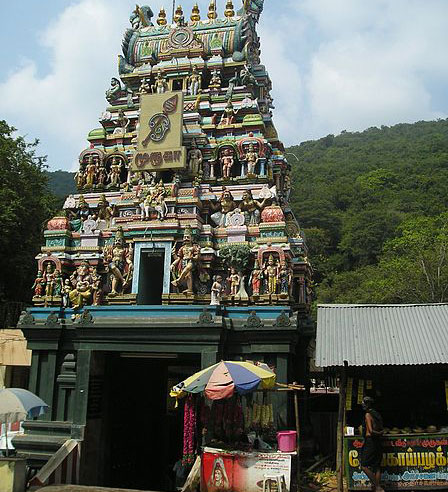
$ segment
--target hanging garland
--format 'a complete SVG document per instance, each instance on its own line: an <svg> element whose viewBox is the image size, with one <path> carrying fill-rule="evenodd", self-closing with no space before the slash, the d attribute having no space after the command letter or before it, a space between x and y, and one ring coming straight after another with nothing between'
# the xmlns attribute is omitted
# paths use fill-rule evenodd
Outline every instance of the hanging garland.
<svg viewBox="0 0 448 492"><path fill-rule="evenodd" d="M184 410L184 435L183 452L182 465L191 465L194 463L195 455L195 443L196 421L196 417L194 401L192 395L189 395L186 400Z"/></svg>

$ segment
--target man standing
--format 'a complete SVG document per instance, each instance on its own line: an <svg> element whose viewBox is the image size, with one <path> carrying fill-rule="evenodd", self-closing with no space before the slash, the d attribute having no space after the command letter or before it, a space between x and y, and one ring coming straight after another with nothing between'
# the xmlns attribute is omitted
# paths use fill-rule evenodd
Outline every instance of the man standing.
<svg viewBox="0 0 448 492"><path fill-rule="evenodd" d="M385 492L380 485L381 473L380 468L382 457L382 450L381 437L383 433L383 423L381 415L374 408L374 402L373 398L367 396L363 398L362 407L365 412L365 416L363 426L363 430L364 444L361 453L361 468L368 477L372 484L372 490L379 492Z"/></svg>

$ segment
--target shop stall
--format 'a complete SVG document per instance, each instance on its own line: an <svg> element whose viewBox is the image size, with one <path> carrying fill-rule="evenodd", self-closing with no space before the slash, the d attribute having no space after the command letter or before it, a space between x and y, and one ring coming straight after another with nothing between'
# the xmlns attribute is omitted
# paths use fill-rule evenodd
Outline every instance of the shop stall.
<svg viewBox="0 0 448 492"><path fill-rule="evenodd" d="M332 374L338 376L340 381L339 398L337 467L339 487L342 491L344 474L349 490L371 490L371 484L361 468L361 453L364 442L361 425L365 416L360 404L365 396L373 397L376 409L381 413L384 423L384 433L382 440L381 484L386 490L403 489L408 490L448 488L448 353L445 349L448 345L448 305L425 305L370 306L362 305L326 305L318 307L318 318L316 356L316 364Z"/></svg>
<svg viewBox="0 0 448 492"><path fill-rule="evenodd" d="M370 484L365 475L360 469L360 457L363 444L362 433L360 426L364 415L359 405L365 395L373 397L382 414L385 425L382 441L383 452L382 469L382 487L390 489L448 488L448 425L447 402L445 388L448 384L448 375L442 366L395 366L386 368L380 367L367 369L356 367L347 369L345 433L344 431L344 456L345 472L350 490L370 490Z"/></svg>
<svg viewBox="0 0 448 492"><path fill-rule="evenodd" d="M289 492L296 475L298 456L298 420L293 430L277 430L275 422L274 408L272 397L275 391L290 391L294 393L304 388L297 385L277 385L275 375L265 364L256 365L249 362L221 362L189 378L172 389L172 396L179 398L184 397L184 444L182 465L191 467L196 459L196 454L200 454L200 484L201 492L231 491L252 492Z"/></svg>

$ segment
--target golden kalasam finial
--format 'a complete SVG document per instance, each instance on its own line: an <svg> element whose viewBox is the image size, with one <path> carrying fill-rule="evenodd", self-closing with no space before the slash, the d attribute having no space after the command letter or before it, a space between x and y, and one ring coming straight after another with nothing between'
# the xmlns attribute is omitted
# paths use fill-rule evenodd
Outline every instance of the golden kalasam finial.
<svg viewBox="0 0 448 492"><path fill-rule="evenodd" d="M180 19L184 16L182 6L180 5L178 5L175 12L174 18L174 22L177 24Z"/></svg>
<svg viewBox="0 0 448 492"><path fill-rule="evenodd" d="M211 0L209 5L208 12L208 18L211 20L213 20L217 18L216 3L216 1L215 0Z"/></svg>
<svg viewBox="0 0 448 492"><path fill-rule="evenodd" d="M200 21L201 17L200 16L200 11L199 7L197 3L196 2L192 9L191 17L190 18L192 22L196 22Z"/></svg>
<svg viewBox="0 0 448 492"><path fill-rule="evenodd" d="M159 15L157 20L157 24L161 26L165 25L167 24L166 13L164 8L162 7L160 10Z"/></svg>
<svg viewBox="0 0 448 492"><path fill-rule="evenodd" d="M226 9L224 13L225 15L225 17L230 18L235 16L234 5L232 0L228 0L226 5Z"/></svg>

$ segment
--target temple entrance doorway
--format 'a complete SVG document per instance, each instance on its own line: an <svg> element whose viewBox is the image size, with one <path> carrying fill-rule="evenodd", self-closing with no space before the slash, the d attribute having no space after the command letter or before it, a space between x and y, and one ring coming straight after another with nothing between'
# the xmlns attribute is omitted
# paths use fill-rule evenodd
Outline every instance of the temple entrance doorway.
<svg viewBox="0 0 448 492"><path fill-rule="evenodd" d="M138 297L137 302L141 305L162 305L162 298L164 274L164 253L156 250L155 252L147 251L143 252L140 259L139 282Z"/></svg>
<svg viewBox="0 0 448 492"><path fill-rule="evenodd" d="M171 387L200 369L200 355L132 353L122 353L107 355L103 415L104 436L100 444L104 458L104 485L109 487L144 490L171 491L176 489L173 467L178 460L182 458L183 430L183 406L174 409L175 401L168 396Z"/></svg>

